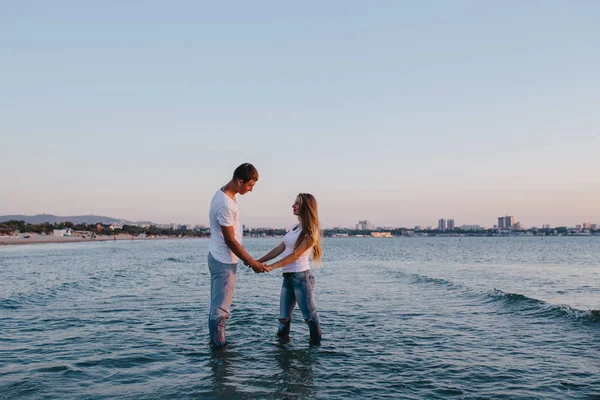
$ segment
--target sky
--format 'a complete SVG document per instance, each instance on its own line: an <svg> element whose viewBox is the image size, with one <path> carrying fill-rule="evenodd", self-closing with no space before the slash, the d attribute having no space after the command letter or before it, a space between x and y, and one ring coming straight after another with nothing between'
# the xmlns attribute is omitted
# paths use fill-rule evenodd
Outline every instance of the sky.
<svg viewBox="0 0 600 400"><path fill-rule="evenodd" d="M457 224L492 226L501 215L512 215L525 226L570 225L600 221L600 1L362 1L253 2L151 1L4 1L0 2L0 143L3 163L0 172L0 214L102 215L131 220L207 224L210 200L239 164L251 161L261 174L253 193L238 198L242 222L249 227L287 227L295 222L290 208L298 192L315 194L323 227L348 227L366 219L379 226L437 225L438 218L454 218Z"/></svg>

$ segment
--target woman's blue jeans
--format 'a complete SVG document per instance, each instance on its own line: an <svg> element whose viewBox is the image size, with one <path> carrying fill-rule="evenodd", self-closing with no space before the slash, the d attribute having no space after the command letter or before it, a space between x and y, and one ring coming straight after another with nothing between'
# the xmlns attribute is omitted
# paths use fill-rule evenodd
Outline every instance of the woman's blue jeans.
<svg viewBox="0 0 600 400"><path fill-rule="evenodd" d="M208 259L208 264L211 276L211 298L209 316L209 330L211 341L215 346L221 346L226 343L225 334L225 327L226 321L230 316L230 309L236 281L237 263L233 264L227 264L219 262L209 252Z"/></svg>
<svg viewBox="0 0 600 400"><path fill-rule="evenodd" d="M278 336L287 336L290 330L290 326L294 309L297 303L309 328L311 341L312 344L319 344L321 340L321 330L314 300L314 294L315 280L310 270L294 273L283 273L283 281L280 298L280 314Z"/></svg>

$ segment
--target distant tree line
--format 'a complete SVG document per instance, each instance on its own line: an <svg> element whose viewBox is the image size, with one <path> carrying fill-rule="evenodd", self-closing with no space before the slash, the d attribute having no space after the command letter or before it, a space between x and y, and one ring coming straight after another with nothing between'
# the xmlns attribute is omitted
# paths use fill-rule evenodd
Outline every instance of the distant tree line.
<svg viewBox="0 0 600 400"><path fill-rule="evenodd" d="M111 235L126 234L136 236L141 234L159 236L182 237L206 237L210 235L207 229L196 230L184 229L160 228L154 225L147 227L143 227L132 225L123 225L123 227L110 229L111 224L75 224L68 221L55 224L50 223L34 224L25 223L24 221L11 220L0 224L0 228L6 228L9 230L31 233L39 233L52 234L54 230L69 229L76 231L87 231L95 233L99 235Z"/></svg>
<svg viewBox="0 0 600 400"><path fill-rule="evenodd" d="M25 223L24 221L10 220L11 221L6 221L0 224L0 228L6 228L10 230L23 232L38 233L42 233L51 234L55 228L51 223L33 224Z"/></svg>
<svg viewBox="0 0 600 400"><path fill-rule="evenodd" d="M255 228L257 229L252 229L244 231L244 235L249 236L283 236L288 232L284 229L260 228Z"/></svg>

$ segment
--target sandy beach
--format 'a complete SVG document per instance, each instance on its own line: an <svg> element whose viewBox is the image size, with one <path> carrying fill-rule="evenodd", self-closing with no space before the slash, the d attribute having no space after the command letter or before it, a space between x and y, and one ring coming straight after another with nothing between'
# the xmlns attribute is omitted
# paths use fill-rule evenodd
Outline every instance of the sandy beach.
<svg viewBox="0 0 600 400"><path fill-rule="evenodd" d="M95 239L91 239L91 231L90 235L78 236L63 236L43 235L35 233L22 234L15 236L0 236L0 245L13 245L32 244L55 243L91 242L118 240L132 240L132 236L125 234L113 235L109 236L105 235L97 235ZM167 239L170 237L142 237L134 236L133 241L144 240L154 240Z"/></svg>

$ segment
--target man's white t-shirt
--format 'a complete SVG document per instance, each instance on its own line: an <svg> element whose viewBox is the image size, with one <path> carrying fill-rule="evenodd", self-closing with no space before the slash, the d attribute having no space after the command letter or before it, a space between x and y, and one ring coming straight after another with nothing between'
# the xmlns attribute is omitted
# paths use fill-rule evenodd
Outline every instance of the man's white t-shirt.
<svg viewBox="0 0 600 400"><path fill-rule="evenodd" d="M231 264L238 262L238 258L229 248L225 243L222 231L220 226L233 226L235 239L241 244L242 240L242 232L239 217L238 204L220 189L215 194L212 199L209 211L209 216L211 236L209 243L209 250L214 259L222 263Z"/></svg>
<svg viewBox="0 0 600 400"><path fill-rule="evenodd" d="M282 273L295 272L302 272L308 270L310 270L309 257L313 248L311 247L300 255L298 259L282 268ZM299 224L295 224L284 237L283 240L285 248L281 255L282 258L286 257L294 252L294 247L299 236L301 232L301 228Z"/></svg>

